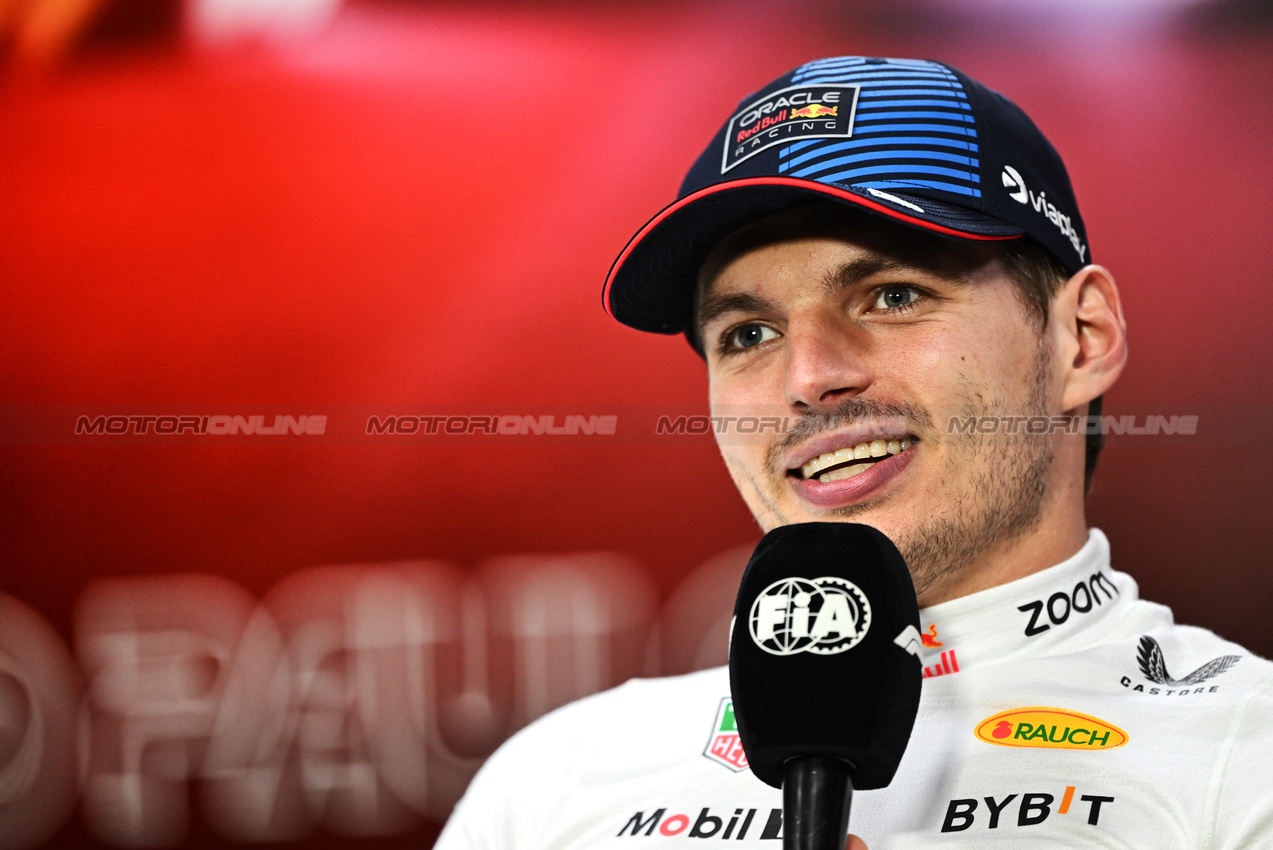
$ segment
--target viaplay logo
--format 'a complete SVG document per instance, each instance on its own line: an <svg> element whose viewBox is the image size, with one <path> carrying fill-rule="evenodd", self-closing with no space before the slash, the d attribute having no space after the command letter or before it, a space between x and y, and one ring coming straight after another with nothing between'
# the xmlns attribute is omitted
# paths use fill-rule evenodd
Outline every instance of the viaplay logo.
<svg viewBox="0 0 1273 850"><path fill-rule="evenodd" d="M740 772L747 769L749 765L740 739L731 698L726 697L721 701L707 746L703 753L704 756L736 772Z"/></svg>
<svg viewBox="0 0 1273 850"><path fill-rule="evenodd" d="M1023 177L1019 171L1010 165L1005 165L1001 174L1001 182L1009 197L1021 204L1032 206L1034 210L1048 219L1072 245L1078 256L1080 263L1086 263L1087 247L1082 241L1070 217L1061 212L1046 196L1046 191L1036 193L1028 188Z"/></svg>
<svg viewBox="0 0 1273 850"><path fill-rule="evenodd" d="M834 655L851 649L861 641L871 626L871 609L867 597L854 583L839 577L830 576L811 579L795 577L778 580L767 587L754 601L749 616L750 634L757 646L773 655L788 656L806 652L822 655Z"/></svg>

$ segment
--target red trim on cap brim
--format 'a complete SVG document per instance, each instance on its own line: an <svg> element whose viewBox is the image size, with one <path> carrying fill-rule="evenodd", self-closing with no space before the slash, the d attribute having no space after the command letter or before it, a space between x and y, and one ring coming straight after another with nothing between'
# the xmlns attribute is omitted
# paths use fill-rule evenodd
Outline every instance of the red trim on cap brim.
<svg viewBox="0 0 1273 850"><path fill-rule="evenodd" d="M699 190L671 204L654 217L633 237L613 264L605 282L603 290L603 304L608 314L614 316L610 301L610 295L613 283L618 271L635 248L656 227L672 214L703 197L736 187L768 185L792 187L831 196L877 212L899 221L915 225L931 231L964 239L986 241L999 241L1018 238L1018 236L999 236L968 233L906 214L849 191L817 182L785 177L755 177L715 184Z"/></svg>

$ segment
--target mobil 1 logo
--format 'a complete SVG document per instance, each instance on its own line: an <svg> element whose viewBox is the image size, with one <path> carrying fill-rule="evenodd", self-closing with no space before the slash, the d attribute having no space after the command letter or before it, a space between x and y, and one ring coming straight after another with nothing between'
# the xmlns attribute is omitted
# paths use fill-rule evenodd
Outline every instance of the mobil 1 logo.
<svg viewBox="0 0 1273 850"><path fill-rule="evenodd" d="M1121 593L1112 580L1102 571L1098 571L1085 580L1081 580L1071 589L1065 589L1052 593L1046 600L1040 599L1018 606L1018 610L1027 614L1029 618L1024 628L1024 635L1030 638L1067 622L1072 615L1085 615Z"/></svg>

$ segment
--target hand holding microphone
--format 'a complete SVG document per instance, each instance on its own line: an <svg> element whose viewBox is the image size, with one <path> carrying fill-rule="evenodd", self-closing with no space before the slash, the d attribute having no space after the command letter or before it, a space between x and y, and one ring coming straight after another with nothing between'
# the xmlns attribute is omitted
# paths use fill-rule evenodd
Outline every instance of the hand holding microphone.
<svg viewBox="0 0 1273 850"><path fill-rule="evenodd" d="M729 659L731 690L741 740L754 776L784 792L783 850L853 850L853 839L846 845L852 790L884 788L893 778L910 736L918 708L922 672L916 596L906 564L889 538L870 526L846 523L809 523L778 527L761 539L744 573L736 605Z"/></svg>

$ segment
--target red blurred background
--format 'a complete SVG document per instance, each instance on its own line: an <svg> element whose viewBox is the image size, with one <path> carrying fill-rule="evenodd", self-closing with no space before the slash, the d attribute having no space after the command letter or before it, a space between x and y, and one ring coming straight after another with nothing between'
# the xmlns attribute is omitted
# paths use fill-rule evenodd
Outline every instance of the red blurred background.
<svg viewBox="0 0 1273 850"><path fill-rule="evenodd" d="M1024 106L1064 155L1083 208L1094 258L1114 270L1130 321L1131 363L1105 411L1200 416L1197 440L1114 439L1104 455L1088 509L1112 541L1115 566L1136 576L1145 595L1265 656L1273 655L1267 612L1273 586L1261 530L1273 493L1273 443L1267 254L1273 127L1273 32L1260 4L939 2L767 3L346 2L306 32L200 35L188 9L164 2L104 3L68 38L28 58L14 35L0 81L0 275L5 293L1 401L15 417L48 405L180 405L316 413L346 405L592 409L641 405L706 411L704 368L683 341L631 332L603 314L599 291L609 264L631 234L673 196L684 171L742 94L812 57L841 54L920 56L950 62ZM334 445L0 445L0 590L29 604L71 645L76 601L93 579L200 572L225 577L257 596L308 566L436 558L466 567L512 553L610 551L637 559L664 600L697 565L759 536L708 440L700 442ZM437 831L434 823L391 838L312 838L329 846L421 846ZM73 814L49 846L93 846L101 840ZM195 820L187 846L237 846L207 833Z"/></svg>

